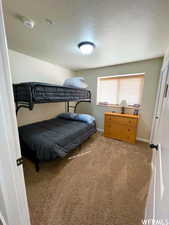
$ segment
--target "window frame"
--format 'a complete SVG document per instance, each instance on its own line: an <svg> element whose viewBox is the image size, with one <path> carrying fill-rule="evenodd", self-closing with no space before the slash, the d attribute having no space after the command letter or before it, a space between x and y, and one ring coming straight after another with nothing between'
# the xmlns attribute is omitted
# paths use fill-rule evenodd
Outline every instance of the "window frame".
<svg viewBox="0 0 169 225"><path fill-rule="evenodd" d="M102 76L98 76L97 79L97 87L96 102L96 106L107 107L120 108L122 107L118 104L103 104L98 102L99 85L100 79L119 79L125 77L123 78L128 77L143 77L145 80L145 73L136 73L132 74L126 74L116 75ZM124 108L129 109L133 109L138 108L132 105L128 105L128 106ZM143 95L144 86L143 84L142 97ZM141 106L140 107L141 109Z"/></svg>

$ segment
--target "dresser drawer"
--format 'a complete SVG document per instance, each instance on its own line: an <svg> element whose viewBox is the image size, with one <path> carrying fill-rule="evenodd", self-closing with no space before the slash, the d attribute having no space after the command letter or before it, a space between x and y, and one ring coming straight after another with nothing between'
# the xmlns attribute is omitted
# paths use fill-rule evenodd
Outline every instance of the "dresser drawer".
<svg viewBox="0 0 169 225"><path fill-rule="evenodd" d="M111 137L111 138L118 139L116 140L121 140L132 143L135 143L136 133L136 128L132 127L129 127L125 125L115 124L110 127L108 135L109 133Z"/></svg>
<svg viewBox="0 0 169 225"><path fill-rule="evenodd" d="M137 119L130 118L120 117L116 117L110 116L109 121L111 121L111 124L117 123L116 124L124 125L134 127L138 126L137 125Z"/></svg>

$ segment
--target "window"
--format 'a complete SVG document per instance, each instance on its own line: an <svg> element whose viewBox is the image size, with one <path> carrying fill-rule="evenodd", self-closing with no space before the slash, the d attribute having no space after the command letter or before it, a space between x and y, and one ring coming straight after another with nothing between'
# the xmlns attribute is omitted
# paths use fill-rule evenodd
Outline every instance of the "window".
<svg viewBox="0 0 169 225"><path fill-rule="evenodd" d="M128 105L132 106L136 104L141 104L142 95L144 80L144 75L125 75L121 76L115 76L109 77L111 76L103 77L99 77L97 83L97 104L104 105L120 105L120 104L122 100L126 100Z"/></svg>

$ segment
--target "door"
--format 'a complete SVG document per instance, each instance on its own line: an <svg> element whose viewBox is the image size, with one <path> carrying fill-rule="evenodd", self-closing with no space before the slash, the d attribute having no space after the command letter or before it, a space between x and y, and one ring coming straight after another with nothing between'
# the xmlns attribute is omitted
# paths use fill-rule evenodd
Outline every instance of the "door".
<svg viewBox="0 0 169 225"><path fill-rule="evenodd" d="M163 66L161 74L159 90L157 96L155 111L154 120L152 129L151 142L155 145L153 149L152 172L152 179L148 199L146 213L146 219L155 219L156 223L161 221L161 224L169 224L169 94L168 90L169 78L169 57L166 61L166 57ZM159 146L156 150L155 146Z"/></svg>
<svg viewBox="0 0 169 225"><path fill-rule="evenodd" d="M13 98L11 77L9 64L8 57L8 53L4 26L2 5L2 1L0 0L0 219L4 224L9 225L30 225L26 194L22 165L17 167L16 159L21 157L19 142L16 119L14 102Z"/></svg>
<svg viewBox="0 0 169 225"><path fill-rule="evenodd" d="M157 219L168 220L168 225L169 223L169 94L168 89L169 79L169 75L166 82L166 88L164 92L163 102L161 110L161 114L157 131L156 137L156 141L158 145L158 150L156 153L156 180L155 211L155 218Z"/></svg>
<svg viewBox="0 0 169 225"><path fill-rule="evenodd" d="M162 106L164 98L164 94L168 93L167 92L168 87L167 84L167 80L169 72L169 68L167 63L165 62L163 65L160 76L158 89L157 93L156 100L155 108L153 116L153 121L151 135L150 139L150 143L154 143L152 142L156 141L156 137L158 130L158 128Z"/></svg>

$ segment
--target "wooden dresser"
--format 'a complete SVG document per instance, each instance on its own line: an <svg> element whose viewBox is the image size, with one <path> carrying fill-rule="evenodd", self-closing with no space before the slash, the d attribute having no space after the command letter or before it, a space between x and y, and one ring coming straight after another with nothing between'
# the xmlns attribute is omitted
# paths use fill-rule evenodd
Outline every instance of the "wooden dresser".
<svg viewBox="0 0 169 225"><path fill-rule="evenodd" d="M138 115L122 114L107 112L105 113L104 130L104 136L107 137L116 139L128 142L134 144L136 140L137 128L138 121L139 117Z"/></svg>

